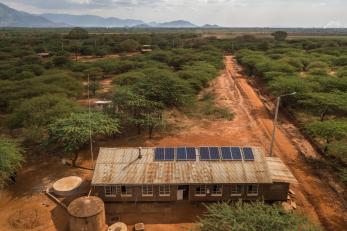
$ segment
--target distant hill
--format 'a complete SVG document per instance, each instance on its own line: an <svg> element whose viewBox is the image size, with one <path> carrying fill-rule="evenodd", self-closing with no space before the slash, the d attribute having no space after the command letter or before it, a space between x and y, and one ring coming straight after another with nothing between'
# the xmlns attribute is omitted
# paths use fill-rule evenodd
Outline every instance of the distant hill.
<svg viewBox="0 0 347 231"><path fill-rule="evenodd" d="M0 27L61 27L65 25L61 24L58 24L51 21L43 17L34 15L16 10L9 7L4 4L0 3Z"/></svg>
<svg viewBox="0 0 347 231"><path fill-rule="evenodd" d="M84 27L132 27L138 25L145 24L144 22L140 20L128 19L120 19L115 17L105 18L97 16L91 15L80 15L60 14L41 14L41 16L47 19L56 23L63 23L68 24L73 26Z"/></svg>
<svg viewBox="0 0 347 231"><path fill-rule="evenodd" d="M210 29L217 28L222 28L220 26L215 24L211 25L212 24L206 24L201 27L203 28L212 28Z"/></svg>
<svg viewBox="0 0 347 231"><path fill-rule="evenodd" d="M174 21L162 23L156 24L158 25L154 27L169 28L197 28L198 26L194 24L190 23L192 22L181 20L176 20L178 21Z"/></svg>
<svg viewBox="0 0 347 231"><path fill-rule="evenodd" d="M60 14L46 13L48 14L35 15L24 12L18 11L9 7L4 4L0 3L0 27L76 27L74 26L83 27L126 27L149 28L197 28L200 27L188 21L183 20L179 20L161 23L155 22L146 23L141 20L131 19L122 19L114 17L105 18L103 17L92 15L80 15Z"/></svg>

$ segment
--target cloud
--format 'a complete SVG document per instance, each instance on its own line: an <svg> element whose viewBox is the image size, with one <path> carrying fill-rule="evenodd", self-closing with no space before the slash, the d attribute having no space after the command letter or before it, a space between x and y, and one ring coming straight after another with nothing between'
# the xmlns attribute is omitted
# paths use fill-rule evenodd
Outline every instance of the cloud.
<svg viewBox="0 0 347 231"><path fill-rule="evenodd" d="M329 21L324 27L325 28L342 28L343 26L341 22L340 21L332 20L333 21Z"/></svg>
<svg viewBox="0 0 347 231"><path fill-rule="evenodd" d="M107 17L132 18L141 19L148 22L153 21L168 21L172 20L183 19L191 21L195 24L219 24L225 26L257 26L264 27L274 25L308 27L318 27L324 25L327 27L347 26L347 15L344 10L347 9L347 0L238 0L0 0L0 1L16 9L33 13L59 13L82 14L92 14Z"/></svg>

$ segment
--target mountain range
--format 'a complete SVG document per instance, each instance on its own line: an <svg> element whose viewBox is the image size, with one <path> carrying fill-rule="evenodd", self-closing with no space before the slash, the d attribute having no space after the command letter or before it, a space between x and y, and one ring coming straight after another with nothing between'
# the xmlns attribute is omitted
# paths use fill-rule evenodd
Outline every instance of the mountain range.
<svg viewBox="0 0 347 231"><path fill-rule="evenodd" d="M0 3L0 27L35 27L39 28L50 27L116 27L125 27L148 28L197 28L200 27L188 21L182 20L178 20L169 22L159 23L155 22L151 22L147 23L141 20L131 19L122 19L114 17L105 18L103 17L92 15L81 15L59 14L48 13L46 14L36 15L16 10L7 6L4 4ZM218 25L205 25L201 28L218 28Z"/></svg>

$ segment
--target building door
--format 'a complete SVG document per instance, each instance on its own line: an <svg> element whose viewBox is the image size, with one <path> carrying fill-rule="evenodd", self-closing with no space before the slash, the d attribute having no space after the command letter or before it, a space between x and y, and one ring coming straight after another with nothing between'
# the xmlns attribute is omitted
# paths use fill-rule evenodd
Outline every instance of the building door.
<svg viewBox="0 0 347 231"><path fill-rule="evenodd" d="M187 185L180 185L178 186L177 195L177 200L188 200L189 198L189 186Z"/></svg>
<svg viewBox="0 0 347 231"><path fill-rule="evenodd" d="M177 192L177 200L183 200L184 190L182 189L178 189Z"/></svg>

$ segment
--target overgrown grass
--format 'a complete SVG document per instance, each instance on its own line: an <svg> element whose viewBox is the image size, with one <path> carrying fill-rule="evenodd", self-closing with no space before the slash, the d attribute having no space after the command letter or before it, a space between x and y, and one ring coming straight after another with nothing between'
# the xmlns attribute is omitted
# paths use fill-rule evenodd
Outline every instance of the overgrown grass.
<svg viewBox="0 0 347 231"><path fill-rule="evenodd" d="M211 92L207 92L202 95L202 97L196 102L195 106L187 111L187 114L195 117L206 118L213 120L223 119L231 121L234 117L233 113L227 108L219 106L216 105L215 101L215 97L213 93Z"/></svg>

